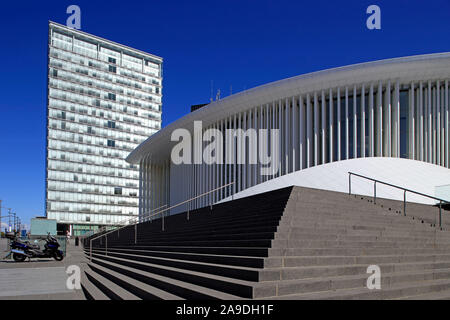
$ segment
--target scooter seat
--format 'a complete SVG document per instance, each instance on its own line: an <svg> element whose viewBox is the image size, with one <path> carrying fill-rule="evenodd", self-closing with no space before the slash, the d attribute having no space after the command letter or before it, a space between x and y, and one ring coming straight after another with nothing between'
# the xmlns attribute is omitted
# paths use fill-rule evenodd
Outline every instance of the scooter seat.
<svg viewBox="0 0 450 320"><path fill-rule="evenodd" d="M39 250L40 248L40 246L38 245L28 243L28 244L32 249L36 249Z"/></svg>

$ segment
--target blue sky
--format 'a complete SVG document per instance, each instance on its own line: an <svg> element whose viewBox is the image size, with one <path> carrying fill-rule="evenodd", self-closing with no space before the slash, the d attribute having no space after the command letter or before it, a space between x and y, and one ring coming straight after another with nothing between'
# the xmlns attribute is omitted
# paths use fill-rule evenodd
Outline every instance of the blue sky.
<svg viewBox="0 0 450 320"><path fill-rule="evenodd" d="M79 5L82 13L81 30L164 57L163 104L163 126L188 113L190 105L209 101L212 79L215 93L220 88L223 97L229 95L231 86L234 93L269 82L317 70L373 60L410 55L450 51L450 0L444 0L350 0L332 1L328 0L302 1L266 0L254 1L238 0L216 1L64 1L9 1L1 3L0 18L1 60L0 93L0 197L5 207L10 207L28 223L30 218L44 215L45 187L46 77L48 19L64 24L67 18L66 9L71 4ZM377 4L381 9L382 29L371 31L366 28L367 6Z"/></svg>

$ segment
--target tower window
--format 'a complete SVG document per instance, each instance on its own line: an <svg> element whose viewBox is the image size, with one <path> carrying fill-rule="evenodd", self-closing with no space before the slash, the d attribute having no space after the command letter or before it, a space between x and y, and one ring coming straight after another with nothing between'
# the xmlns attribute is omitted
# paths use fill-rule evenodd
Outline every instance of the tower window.
<svg viewBox="0 0 450 320"><path fill-rule="evenodd" d="M107 123L108 128L113 128L114 130L115 126L115 122L113 121L108 121L108 125Z"/></svg>

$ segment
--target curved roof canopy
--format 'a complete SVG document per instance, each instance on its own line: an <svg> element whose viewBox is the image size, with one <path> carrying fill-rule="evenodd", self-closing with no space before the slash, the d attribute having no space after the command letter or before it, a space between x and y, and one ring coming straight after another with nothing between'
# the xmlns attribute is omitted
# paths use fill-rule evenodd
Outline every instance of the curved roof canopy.
<svg viewBox="0 0 450 320"><path fill-rule="evenodd" d="M184 128L193 131L193 121L202 121L204 127L237 113L284 98L314 92L359 84L376 84L380 81L384 82L389 80L394 81L398 79L402 83L427 79L447 79L450 74L450 52L422 55L390 59L358 64L310 73L289 78L252 88L213 102L175 121L151 136L130 153L126 160L130 163L138 163L144 156L151 156L154 161L168 160L172 148L175 143L170 141L172 131L178 128Z"/></svg>

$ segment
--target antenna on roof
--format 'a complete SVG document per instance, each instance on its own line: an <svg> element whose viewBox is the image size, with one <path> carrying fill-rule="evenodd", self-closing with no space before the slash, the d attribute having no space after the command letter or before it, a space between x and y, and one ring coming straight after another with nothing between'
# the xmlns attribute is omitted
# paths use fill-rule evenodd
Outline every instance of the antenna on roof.
<svg viewBox="0 0 450 320"><path fill-rule="evenodd" d="M216 95L216 101L219 100L220 100L221 91L219 88Z"/></svg>
<svg viewBox="0 0 450 320"><path fill-rule="evenodd" d="M210 89L211 90L210 93L210 102L213 102L213 80L211 80L211 84Z"/></svg>

